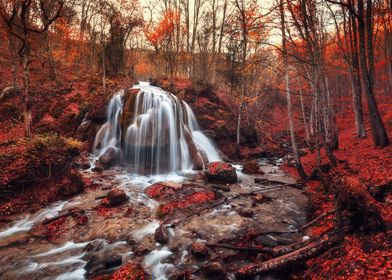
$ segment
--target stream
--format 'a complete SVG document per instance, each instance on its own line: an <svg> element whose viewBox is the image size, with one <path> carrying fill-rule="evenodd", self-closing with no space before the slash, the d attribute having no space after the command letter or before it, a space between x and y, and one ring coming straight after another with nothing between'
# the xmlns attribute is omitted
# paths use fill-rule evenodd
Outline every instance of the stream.
<svg viewBox="0 0 392 280"><path fill-rule="evenodd" d="M0 279L86 279L112 272L121 265L132 259L140 260L143 267L155 279L168 279L178 271L193 270L205 264L205 260L194 259L188 249L193 242L216 243L238 239L249 231L256 232L262 244L278 243L282 244L307 238L299 234L297 230L305 221L306 215L307 199L301 190L276 184L255 184L254 179L258 177L292 184L292 179L268 160L260 160L261 169L265 172L264 176L243 175L240 164L236 166L240 183L231 185L230 192L221 192L222 196L228 198L227 202L202 212L178 224L173 228L168 226L169 242L165 246L154 241L154 233L162 222L155 214L160 202L150 199L143 191L146 187L156 182L168 181L178 184L195 184L209 190L213 185L205 184L194 171L184 172L175 172L165 175L144 176L140 175L129 175L126 167L114 167L99 174L89 170L83 171L83 175L92 180L97 187L66 201L57 202L33 214L25 213L14 217L15 222L11 227L0 229ZM73 218L67 218L59 236L50 241L42 237L40 226L45 220L75 208L83 210L88 220L84 225L77 225ZM100 200L96 198L102 196L115 187L124 190L129 198L128 202L105 213L100 212ZM238 215L238 209L250 206L251 200L245 193L255 192L267 195L271 200L267 203L251 206L255 216L249 218ZM245 264L248 260L230 260L230 250L218 249L210 256L224 255L228 257L227 266ZM245 194L235 199L229 199L241 193ZM193 279L206 279L201 276L195 275ZM182 217L180 212L173 219ZM232 277L228 268L229 279Z"/></svg>

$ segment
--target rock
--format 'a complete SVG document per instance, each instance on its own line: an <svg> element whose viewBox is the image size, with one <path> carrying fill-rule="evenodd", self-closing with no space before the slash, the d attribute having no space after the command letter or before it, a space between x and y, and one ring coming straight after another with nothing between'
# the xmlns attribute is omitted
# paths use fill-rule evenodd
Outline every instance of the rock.
<svg viewBox="0 0 392 280"><path fill-rule="evenodd" d="M260 170L260 167L258 162L256 161L258 160L249 160L251 161L246 161L243 165L243 167L242 172L246 174L259 174L264 175L264 172Z"/></svg>
<svg viewBox="0 0 392 280"><path fill-rule="evenodd" d="M155 232L155 241L162 244L167 244L169 239L168 234L168 232L166 228L167 227L161 226L157 228Z"/></svg>
<svg viewBox="0 0 392 280"><path fill-rule="evenodd" d="M138 262L134 261L130 261L119 269L113 275L110 279L122 279L133 280L150 279L146 273L145 272L142 266Z"/></svg>
<svg viewBox="0 0 392 280"><path fill-rule="evenodd" d="M218 262L210 262L212 263L207 263L207 264L203 266L203 270L207 277L213 279L210 277L214 277L214 279L216 279L215 277L218 277L218 279L222 279L221 277L225 276L225 272L222 265Z"/></svg>
<svg viewBox="0 0 392 280"><path fill-rule="evenodd" d="M268 184L269 182L269 180L264 178L255 178L254 181L255 183L260 184Z"/></svg>
<svg viewBox="0 0 392 280"><path fill-rule="evenodd" d="M96 161L95 164L94 168L92 168L92 171L99 173L103 172L104 171L104 167L102 165L99 161Z"/></svg>
<svg viewBox="0 0 392 280"><path fill-rule="evenodd" d="M256 243L259 244L269 247L274 247L278 246L278 242L276 238L276 237L269 235L259 235L255 240Z"/></svg>
<svg viewBox="0 0 392 280"><path fill-rule="evenodd" d="M220 190L226 192L230 192L230 186L220 185L215 185L211 187L214 189Z"/></svg>
<svg viewBox="0 0 392 280"><path fill-rule="evenodd" d="M198 242L192 243L190 251L193 256L199 258L204 258L208 256L209 256L209 251L206 245L202 243Z"/></svg>
<svg viewBox="0 0 392 280"><path fill-rule="evenodd" d="M84 251L87 252L95 252L101 250L104 246L103 242L100 240L95 240L90 242L84 247Z"/></svg>
<svg viewBox="0 0 392 280"><path fill-rule="evenodd" d="M187 143L189 150L190 155L192 160L193 168L195 170L203 170L204 168L204 161L202 156L194 142L190 131L185 127L184 128L184 133L185 139Z"/></svg>
<svg viewBox="0 0 392 280"><path fill-rule="evenodd" d="M221 162L213 162L208 165L208 169L206 172L206 176L208 181L212 183L216 183L227 184L236 183L237 181L237 176L236 171L234 167L227 163Z"/></svg>
<svg viewBox="0 0 392 280"><path fill-rule="evenodd" d="M272 200L271 197L269 197L265 195L258 193L260 194L256 194L252 196L252 200L253 200L252 206L257 206L255 205L260 204L268 202Z"/></svg>
<svg viewBox="0 0 392 280"><path fill-rule="evenodd" d="M121 266L122 262L122 256L112 256L114 257L110 257L104 261L104 267L105 269L109 269L114 267L118 267Z"/></svg>
<svg viewBox="0 0 392 280"><path fill-rule="evenodd" d="M67 182L60 187L59 192L60 195L66 197L75 195L80 193L84 190L85 184L80 174L77 170L71 169L69 173Z"/></svg>
<svg viewBox="0 0 392 280"><path fill-rule="evenodd" d="M105 168L110 168L115 162L118 154L118 150L117 149L113 147L109 147L99 158L98 160L102 165Z"/></svg>
<svg viewBox="0 0 392 280"><path fill-rule="evenodd" d="M114 207L119 205L127 201L127 197L126 194L123 190L117 189L113 189L108 193L107 197L109 205L109 206Z"/></svg>
<svg viewBox="0 0 392 280"><path fill-rule="evenodd" d="M253 210L249 209L239 209L238 212L239 215L243 217L250 218L254 216L254 214Z"/></svg>
<svg viewBox="0 0 392 280"><path fill-rule="evenodd" d="M172 197L182 188L182 184L171 182L157 182L150 186L145 189L145 192L149 197L154 199L158 201L162 201Z"/></svg>

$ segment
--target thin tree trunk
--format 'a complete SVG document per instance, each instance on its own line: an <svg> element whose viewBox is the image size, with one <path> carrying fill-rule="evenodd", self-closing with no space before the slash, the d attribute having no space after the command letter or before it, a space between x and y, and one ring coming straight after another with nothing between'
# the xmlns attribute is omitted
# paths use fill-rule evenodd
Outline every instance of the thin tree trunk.
<svg viewBox="0 0 392 280"><path fill-rule="evenodd" d="M287 101L287 105L289 120L289 124L290 134L292 146L294 157L296 168L301 178L306 179L307 176L302 166L299 155L298 147L296 141L293 118L292 106L291 102L290 83L289 73L288 68L288 61L286 45L286 29L284 9L284 0L280 0L280 9L282 40L282 52L284 63L285 81L286 87Z"/></svg>
<svg viewBox="0 0 392 280"><path fill-rule="evenodd" d="M29 95L29 82L30 84L29 77L29 59L27 51L28 47L27 38L26 39L26 44L23 56L23 60L24 80L24 111L23 113L24 119L25 137L30 138L32 137L31 124L32 120L32 116L30 100Z"/></svg>
<svg viewBox="0 0 392 280"><path fill-rule="evenodd" d="M311 152L312 154L313 152L313 148L310 142L310 136L308 127L306 119L305 108L303 100L302 88L300 88L300 101L301 105L302 117L304 125L305 131L306 141L309 148Z"/></svg>

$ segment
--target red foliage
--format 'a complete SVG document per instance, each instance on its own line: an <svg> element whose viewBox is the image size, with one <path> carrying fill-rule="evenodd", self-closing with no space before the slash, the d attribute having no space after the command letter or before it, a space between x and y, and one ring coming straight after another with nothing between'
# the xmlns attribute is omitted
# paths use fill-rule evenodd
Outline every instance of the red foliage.
<svg viewBox="0 0 392 280"><path fill-rule="evenodd" d="M174 201L164 204L160 205L159 209L158 210L158 216L162 216L161 217L174 212L177 209L181 209L188 208L194 205L197 205L211 201L216 199L216 194L213 192L208 192L202 191L200 192L195 192L190 195L187 196L183 199L178 201Z"/></svg>
<svg viewBox="0 0 392 280"><path fill-rule="evenodd" d="M180 185L168 182L160 182L152 185L148 187L145 191L146 194L151 198L153 198L159 201L161 201L171 197L171 196L175 195L176 191L181 187Z"/></svg>
<svg viewBox="0 0 392 280"><path fill-rule="evenodd" d="M65 228L65 223L67 219L67 217L62 217L46 225L45 232L45 236L51 241L56 239L60 237L60 235L64 232Z"/></svg>
<svg viewBox="0 0 392 280"><path fill-rule="evenodd" d="M123 266L113 274L110 280L143 280L148 279L146 274L144 270L139 263L131 261L132 262L130 262Z"/></svg>

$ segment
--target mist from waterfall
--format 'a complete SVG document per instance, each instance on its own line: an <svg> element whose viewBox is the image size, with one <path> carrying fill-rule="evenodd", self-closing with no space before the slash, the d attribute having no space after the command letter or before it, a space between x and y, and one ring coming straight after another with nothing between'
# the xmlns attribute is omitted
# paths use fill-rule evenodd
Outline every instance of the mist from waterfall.
<svg viewBox="0 0 392 280"><path fill-rule="evenodd" d="M121 154L120 159L134 167L137 173L159 174L191 169L200 164L204 165L208 162L221 160L218 152L211 140L201 131L195 115L189 105L175 96L158 87L152 86L146 82L140 82L132 88L139 90L135 98L132 121L128 126L121 123L122 114L124 114L124 91L120 91L111 98L108 106L107 121L97 133L94 145L94 154L98 158L106 152L109 148L113 148Z"/></svg>

